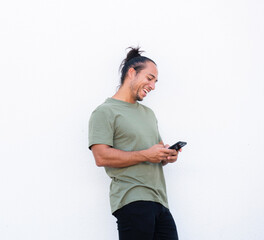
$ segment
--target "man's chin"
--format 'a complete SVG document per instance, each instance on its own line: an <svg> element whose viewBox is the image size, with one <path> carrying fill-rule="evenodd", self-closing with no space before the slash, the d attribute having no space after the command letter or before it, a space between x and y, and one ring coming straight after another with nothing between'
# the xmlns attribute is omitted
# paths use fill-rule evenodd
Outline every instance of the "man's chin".
<svg viewBox="0 0 264 240"><path fill-rule="evenodd" d="M140 98L138 95L136 99L138 101L143 101L143 98Z"/></svg>

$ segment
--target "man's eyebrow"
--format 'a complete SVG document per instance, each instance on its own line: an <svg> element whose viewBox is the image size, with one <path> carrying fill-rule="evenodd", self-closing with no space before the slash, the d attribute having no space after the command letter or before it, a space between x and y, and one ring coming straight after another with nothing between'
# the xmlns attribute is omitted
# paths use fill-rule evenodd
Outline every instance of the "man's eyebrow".
<svg viewBox="0 0 264 240"><path fill-rule="evenodd" d="M153 74L149 73L149 75L150 75L154 78L156 78ZM158 80L159 79L156 79L156 83Z"/></svg>

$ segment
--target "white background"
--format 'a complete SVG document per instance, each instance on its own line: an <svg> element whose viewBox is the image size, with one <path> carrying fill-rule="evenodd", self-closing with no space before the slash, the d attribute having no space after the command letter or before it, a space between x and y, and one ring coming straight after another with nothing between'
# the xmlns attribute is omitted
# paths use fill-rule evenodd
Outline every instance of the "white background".
<svg viewBox="0 0 264 240"><path fill-rule="evenodd" d="M264 115L263 111L264 95L264 3L260 0L233 0L129 1L113 0L89 1L79 0L73 1L51 0L42 1L28 0L23 1L11 0L0 3L0 160L0 240L7 240L108 240L117 239L116 220L111 216L108 194L110 180L102 168L96 167L92 154L88 149L88 120L93 109L115 93L119 82L118 67L125 56L127 47L141 45L147 56L156 61L159 71L159 81L154 92L142 102L154 110L158 118L160 131L165 143L172 144L181 139L188 142L176 163L165 166L169 205L177 224L180 240L259 240L264 238L263 174L264 166Z"/></svg>

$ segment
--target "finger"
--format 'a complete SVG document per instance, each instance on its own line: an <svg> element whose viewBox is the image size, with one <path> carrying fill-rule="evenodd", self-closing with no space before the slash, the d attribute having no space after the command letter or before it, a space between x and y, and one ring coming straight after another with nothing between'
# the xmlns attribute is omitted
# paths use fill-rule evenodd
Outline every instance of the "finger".
<svg viewBox="0 0 264 240"><path fill-rule="evenodd" d="M179 156L169 156L168 155L167 160L175 160L176 161L178 157Z"/></svg>
<svg viewBox="0 0 264 240"><path fill-rule="evenodd" d="M167 149L171 146L167 144L163 147L165 147Z"/></svg>
<svg viewBox="0 0 264 240"><path fill-rule="evenodd" d="M169 163L172 163L177 161L177 157L176 159L172 158L173 159L167 159L168 164Z"/></svg>
<svg viewBox="0 0 264 240"><path fill-rule="evenodd" d="M172 154L176 152L176 150L174 149L170 149L164 148L162 149L163 153L170 154Z"/></svg>
<svg viewBox="0 0 264 240"><path fill-rule="evenodd" d="M159 156L160 161L161 160L167 160L168 155L163 155L165 154Z"/></svg>
<svg viewBox="0 0 264 240"><path fill-rule="evenodd" d="M178 151L174 150L176 151L169 155L173 156L177 156L178 155Z"/></svg>
<svg viewBox="0 0 264 240"><path fill-rule="evenodd" d="M175 150L173 151L167 155L171 156L177 156L178 154L179 153Z"/></svg>
<svg viewBox="0 0 264 240"><path fill-rule="evenodd" d="M159 143L160 144L156 144L156 146L163 148L164 148L164 145Z"/></svg>

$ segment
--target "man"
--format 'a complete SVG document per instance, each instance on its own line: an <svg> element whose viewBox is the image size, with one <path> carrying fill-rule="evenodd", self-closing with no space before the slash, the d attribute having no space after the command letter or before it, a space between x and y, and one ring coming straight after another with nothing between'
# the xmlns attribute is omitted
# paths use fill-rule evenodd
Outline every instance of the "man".
<svg viewBox="0 0 264 240"><path fill-rule="evenodd" d="M119 235L119 240L151 240L155 239L170 240L178 240L176 225L169 210L168 205L164 175L163 174L163 165L177 161L178 153L176 150L168 149L168 145L164 145L159 134L156 117L151 109L139 103L154 89L158 78L158 72L157 67L154 61L141 55L139 48L131 48L121 66L121 85L119 89L113 97L109 98L92 113L89 124L89 147L92 151L96 161L97 166L103 166L112 180L110 188L110 200L112 213L117 219Z"/></svg>

